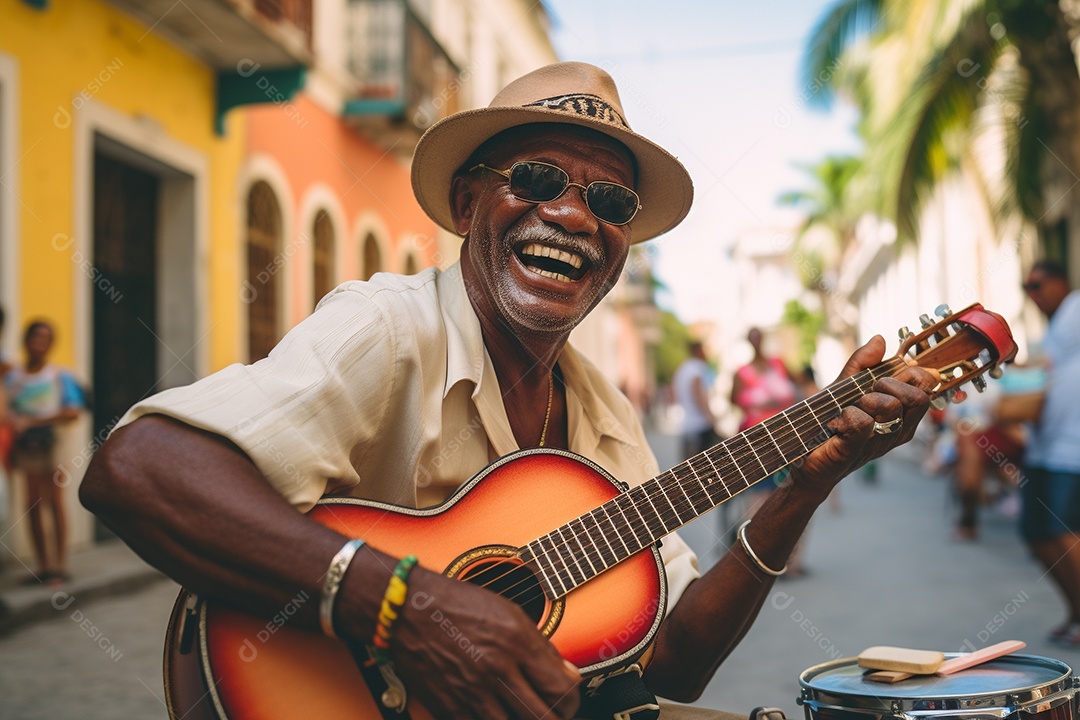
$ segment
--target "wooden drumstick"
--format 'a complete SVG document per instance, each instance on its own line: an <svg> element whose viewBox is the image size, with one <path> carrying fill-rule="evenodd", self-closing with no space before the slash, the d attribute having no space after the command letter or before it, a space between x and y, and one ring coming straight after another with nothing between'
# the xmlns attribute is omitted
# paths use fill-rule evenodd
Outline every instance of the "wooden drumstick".
<svg viewBox="0 0 1080 720"><path fill-rule="evenodd" d="M1026 643L1022 641L1005 641L946 661L936 670L936 675L945 676L983 663L1017 651L1026 647Z"/></svg>

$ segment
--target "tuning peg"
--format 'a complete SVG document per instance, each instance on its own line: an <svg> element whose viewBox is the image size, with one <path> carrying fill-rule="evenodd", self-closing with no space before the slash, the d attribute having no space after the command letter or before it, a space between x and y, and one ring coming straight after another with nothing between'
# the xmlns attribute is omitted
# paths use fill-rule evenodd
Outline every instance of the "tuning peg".
<svg viewBox="0 0 1080 720"><path fill-rule="evenodd" d="M949 306L943 303L938 306L935 310L935 314L943 319L947 318L953 314Z"/></svg>
<svg viewBox="0 0 1080 720"><path fill-rule="evenodd" d="M903 326L905 327L900 328L898 332L899 338L902 342L913 335L907 326Z"/></svg>
<svg viewBox="0 0 1080 720"><path fill-rule="evenodd" d="M989 374L991 378L998 379L1002 377L1003 373L1003 369L999 364L989 370Z"/></svg>
<svg viewBox="0 0 1080 720"><path fill-rule="evenodd" d="M931 401L931 407L936 410L943 410L947 407L948 403L948 399L944 396L939 396Z"/></svg>
<svg viewBox="0 0 1080 720"><path fill-rule="evenodd" d="M928 314L922 314L919 319L923 329L931 327L935 323Z"/></svg>
<svg viewBox="0 0 1080 720"><path fill-rule="evenodd" d="M972 379L972 384L979 393L981 393L985 391L987 387L986 379L981 376L977 376Z"/></svg>

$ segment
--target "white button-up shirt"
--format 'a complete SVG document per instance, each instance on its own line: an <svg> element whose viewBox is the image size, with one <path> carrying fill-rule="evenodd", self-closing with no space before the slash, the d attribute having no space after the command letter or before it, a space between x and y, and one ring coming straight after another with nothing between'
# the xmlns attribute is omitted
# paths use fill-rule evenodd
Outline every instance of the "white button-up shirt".
<svg viewBox="0 0 1080 720"><path fill-rule="evenodd" d="M234 364L191 385L164 391L133 406L118 425L147 414L162 414L226 437L242 449L275 488L300 511L308 511L323 495L346 495L413 507L426 507L440 503L493 460L519 449L507 417L497 376L483 342L480 325L467 295L458 264L445 271L429 269L411 277L379 273L368 282L346 282L321 301L314 313L291 330L268 357L251 365ZM565 385L570 450L594 462L633 487L659 474L657 465L631 403L590 363L567 344L558 362ZM698 576L696 556L676 534L665 539L661 550L668 576L668 608L673 607L687 585Z"/></svg>

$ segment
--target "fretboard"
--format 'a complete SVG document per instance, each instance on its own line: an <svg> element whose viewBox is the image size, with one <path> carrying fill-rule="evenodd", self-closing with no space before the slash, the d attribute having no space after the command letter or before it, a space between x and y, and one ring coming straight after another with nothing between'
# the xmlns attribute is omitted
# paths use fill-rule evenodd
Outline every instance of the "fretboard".
<svg viewBox="0 0 1080 720"><path fill-rule="evenodd" d="M813 396L666 471L655 478L623 492L611 500L528 544L521 556L534 562L551 597L557 598L654 543L660 539L809 453L831 435L826 425L859 398L870 392L877 379L894 375L905 367L903 359L896 357L833 384Z"/></svg>

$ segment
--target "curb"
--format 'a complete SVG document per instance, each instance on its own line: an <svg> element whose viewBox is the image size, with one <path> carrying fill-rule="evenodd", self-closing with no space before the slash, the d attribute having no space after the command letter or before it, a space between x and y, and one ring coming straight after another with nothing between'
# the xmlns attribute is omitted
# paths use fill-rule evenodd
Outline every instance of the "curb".
<svg viewBox="0 0 1080 720"><path fill-rule="evenodd" d="M96 555L93 569L80 569L80 557L73 556L74 579L60 586L50 587L37 585L25 586L9 583L0 588L0 636L6 635L26 625L57 617L73 608L98 599L130 593L166 579L164 574L145 563L125 548L90 551Z"/></svg>

